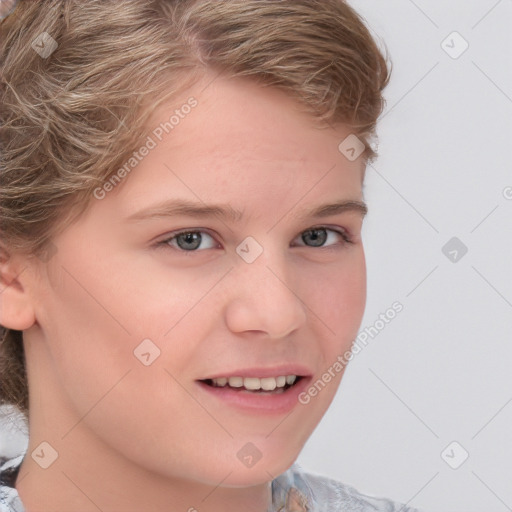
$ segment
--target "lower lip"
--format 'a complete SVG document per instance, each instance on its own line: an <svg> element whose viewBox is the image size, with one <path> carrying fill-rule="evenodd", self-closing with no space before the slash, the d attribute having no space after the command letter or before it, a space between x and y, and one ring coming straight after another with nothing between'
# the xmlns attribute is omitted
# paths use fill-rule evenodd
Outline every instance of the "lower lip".
<svg viewBox="0 0 512 512"><path fill-rule="evenodd" d="M235 389L228 387L214 387L199 381L197 383L202 390L210 396L214 397L228 405L248 412L252 412L260 414L285 414L293 410L299 403L298 396L307 386L312 377L303 377L294 385L281 393L265 393L249 392L242 389Z"/></svg>

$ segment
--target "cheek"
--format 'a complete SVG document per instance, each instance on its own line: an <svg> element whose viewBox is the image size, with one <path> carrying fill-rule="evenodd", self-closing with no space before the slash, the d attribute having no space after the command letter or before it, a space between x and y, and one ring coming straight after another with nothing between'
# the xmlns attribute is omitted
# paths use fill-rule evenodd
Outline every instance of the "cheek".
<svg viewBox="0 0 512 512"><path fill-rule="evenodd" d="M173 427L168 412L190 408L191 399L173 379L171 375L181 378L177 369L186 367L190 356L182 344L175 343L183 335L188 322L180 322L166 338L160 333L168 331L191 308L188 303L163 293L161 284L149 283L142 273L120 282L113 277L123 273L91 272L69 266L70 273L63 272L55 275L45 299L44 313L41 317L41 325L45 333L51 364L48 374L68 408L69 415L63 420L63 434L77 423L72 436L79 436L84 427L89 427L109 445L125 451L128 443L139 435L149 436L160 435L175 439L185 430L178 420ZM145 458L145 443L128 451L142 462ZM193 424L205 424L199 407L186 427L192 429ZM162 425L166 428L161 432L150 432L147 425ZM144 339L151 339L156 345L148 345L134 353ZM144 353L150 351L150 365L144 365ZM154 347L158 347L158 357L154 359ZM153 453L156 461L160 453ZM174 313L166 315L172 308Z"/></svg>
<svg viewBox="0 0 512 512"><path fill-rule="evenodd" d="M320 320L325 324L328 333L327 338L336 342L337 347L348 345L355 337L363 316L366 303L366 267L363 247L353 247L345 260L341 260L339 264L327 266L317 273L314 284L310 286L306 295L311 301L311 307Z"/></svg>
<svg viewBox="0 0 512 512"><path fill-rule="evenodd" d="M340 279L341 286L337 288L333 303L339 305L334 314L336 319L337 317L342 325L346 325L348 328L358 330L363 316L366 303L366 267L364 253L361 247L360 255L356 258L354 265L343 270ZM356 332L352 331L355 337Z"/></svg>
<svg viewBox="0 0 512 512"><path fill-rule="evenodd" d="M194 309L207 289L213 285L217 276L210 276L202 286L187 286L187 278L178 276L163 283L161 274L155 276L148 264L127 266L129 262L117 260L107 267L96 262L71 265L69 257L59 269L52 270L41 304L40 323L44 331L58 378L79 412L84 414L93 403L116 383L127 371L131 371L129 378L138 377L137 389L162 389L162 382L171 379L163 368L176 369L186 368L193 351L191 343L183 343L184 339L200 337L208 325L193 321L202 312L199 307ZM142 360L149 351L152 366L145 366ZM149 398L141 398L141 403Z"/></svg>
<svg viewBox="0 0 512 512"><path fill-rule="evenodd" d="M344 374L348 361L347 355L358 332L364 312L366 301L366 267L363 248L361 247L351 253L349 257L339 264L319 273L314 286L310 286L308 306L314 311L312 318L316 317L320 320L318 329L323 333L317 336L321 358L321 372L306 390L298 399L316 423L323 416L334 398Z"/></svg>
<svg viewBox="0 0 512 512"><path fill-rule="evenodd" d="M56 265L50 270L38 317L39 323L44 333L54 371L62 388L77 411L82 415L121 378L134 362L133 349L136 344L138 336L130 319L131 304L135 303L137 295L128 293L122 286L122 282L115 282L113 269L102 268L96 261L96 267L89 267L69 257L65 260L62 254Z"/></svg>

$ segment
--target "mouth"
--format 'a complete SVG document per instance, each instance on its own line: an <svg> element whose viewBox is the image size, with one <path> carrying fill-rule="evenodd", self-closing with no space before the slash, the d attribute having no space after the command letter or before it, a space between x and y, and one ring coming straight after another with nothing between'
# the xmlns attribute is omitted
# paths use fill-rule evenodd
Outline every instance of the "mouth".
<svg viewBox="0 0 512 512"><path fill-rule="evenodd" d="M228 388L243 393L247 393L263 395L268 394L281 394L286 392L298 384L304 377L300 375L281 375L274 377L247 377L237 376L223 377L211 379L206 379L199 381L205 385L214 388Z"/></svg>
<svg viewBox="0 0 512 512"><path fill-rule="evenodd" d="M294 370L290 367L279 369L255 369L243 371L234 375L219 375L197 381L201 395L207 401L213 400L212 407L227 407L236 410L241 413L249 413L259 415L266 415L287 414L299 405L298 397L312 379L312 375L304 373L298 368Z"/></svg>

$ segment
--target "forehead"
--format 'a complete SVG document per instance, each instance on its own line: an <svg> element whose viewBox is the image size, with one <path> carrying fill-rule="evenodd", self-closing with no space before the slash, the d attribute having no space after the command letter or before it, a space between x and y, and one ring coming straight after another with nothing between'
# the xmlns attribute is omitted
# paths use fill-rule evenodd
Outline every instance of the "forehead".
<svg viewBox="0 0 512 512"><path fill-rule="evenodd" d="M196 83L171 103L159 107L148 126L155 127L169 119L175 111L183 107L194 97L197 105L188 112L170 132L163 135L163 142L177 146L197 141L195 148L199 154L213 150L219 155L237 155L247 149L244 156L271 161L276 158L286 160L312 158L323 152L324 146L329 145L333 149L337 148L340 136L350 134L350 129L340 125L336 131L325 126L321 129L316 119L302 111L305 108L287 93L277 88L261 85L247 78L230 78L219 76L212 78L207 74L203 79ZM294 153L289 153L290 149L295 149Z"/></svg>
<svg viewBox="0 0 512 512"><path fill-rule="evenodd" d="M207 76L172 101L159 106L148 121L148 129L154 146L133 170L123 184L124 191L119 198L122 210L133 212L135 208L147 206L149 200L161 201L172 195L190 199L233 202L240 198L239 205L242 209L250 198L264 197L277 202L282 201L284 194L294 197L308 188L310 197L334 188L332 200L344 197L354 199L360 196L364 163L361 157L351 163L338 149L339 144L352 132L347 126L338 125L334 128L320 128L318 122L302 111L299 104L280 90L262 86L248 79Z"/></svg>

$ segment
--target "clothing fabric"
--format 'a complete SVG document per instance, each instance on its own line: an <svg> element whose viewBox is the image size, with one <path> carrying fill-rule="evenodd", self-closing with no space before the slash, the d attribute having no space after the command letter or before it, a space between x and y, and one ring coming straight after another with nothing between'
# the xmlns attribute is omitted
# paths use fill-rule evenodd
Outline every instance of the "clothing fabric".
<svg viewBox="0 0 512 512"><path fill-rule="evenodd" d="M272 481L272 508L267 512L422 512L422 511L388 499L375 497L361 493L353 487L330 478L306 472L295 463L290 469Z"/></svg>
<svg viewBox="0 0 512 512"><path fill-rule="evenodd" d="M23 459L23 454L15 458L7 460L0 468L0 512L25 512L23 505L15 488L14 489L14 484L19 468Z"/></svg>
<svg viewBox="0 0 512 512"><path fill-rule="evenodd" d="M420 511L392 501L387 499L372 497L358 492L355 488L328 478L305 472L295 463L290 469L272 481L272 505L267 512L420 512ZM7 461L0 469L0 512L26 512L14 486L14 482L23 459L23 455Z"/></svg>

